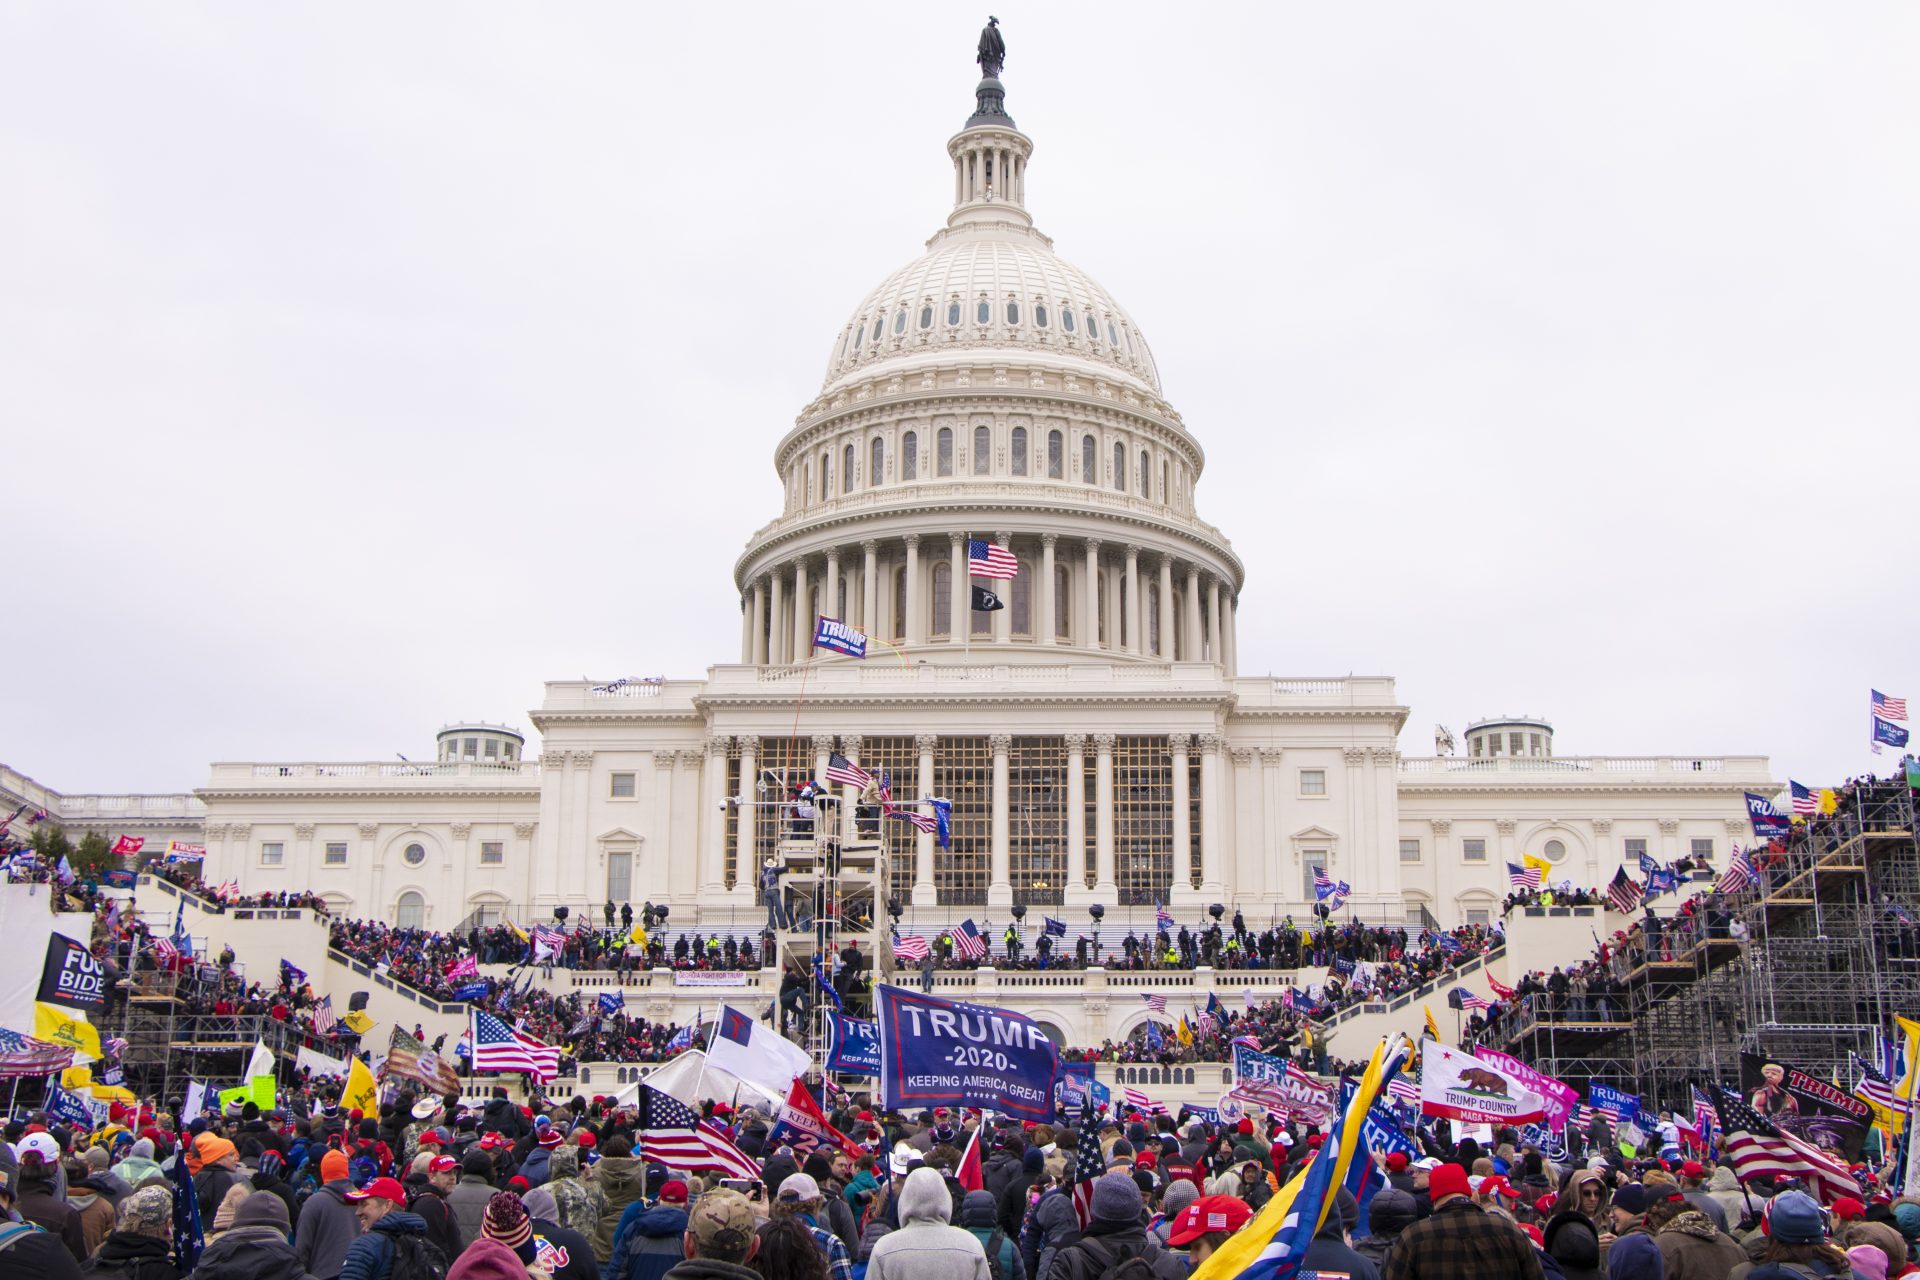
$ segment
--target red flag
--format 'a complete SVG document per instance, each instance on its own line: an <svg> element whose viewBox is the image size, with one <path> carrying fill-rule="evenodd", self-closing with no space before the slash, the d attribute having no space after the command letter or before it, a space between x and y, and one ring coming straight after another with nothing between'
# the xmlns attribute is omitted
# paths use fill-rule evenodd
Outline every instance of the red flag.
<svg viewBox="0 0 1920 1280"><path fill-rule="evenodd" d="M827 1120L811 1092L797 1077L790 1088L787 1105L805 1115L820 1127L821 1132L835 1143L852 1159L858 1159L867 1154L865 1150L831 1125Z"/></svg>
<svg viewBox="0 0 1920 1280"><path fill-rule="evenodd" d="M144 838L122 835L116 841L111 850L112 854L119 856L130 856L138 853L144 845Z"/></svg>
<svg viewBox="0 0 1920 1280"><path fill-rule="evenodd" d="M956 1179L964 1189L970 1191L985 1191L980 1145L982 1131L984 1127L984 1122L975 1128L956 1173Z"/></svg>
<svg viewBox="0 0 1920 1280"><path fill-rule="evenodd" d="M1501 982L1490 973L1486 975L1490 989L1502 1000L1513 999L1516 993L1515 989Z"/></svg>

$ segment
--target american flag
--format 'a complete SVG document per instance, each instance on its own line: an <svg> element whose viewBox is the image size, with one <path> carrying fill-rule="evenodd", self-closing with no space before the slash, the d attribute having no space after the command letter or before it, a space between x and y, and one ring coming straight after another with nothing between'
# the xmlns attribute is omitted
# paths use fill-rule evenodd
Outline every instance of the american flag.
<svg viewBox="0 0 1920 1280"><path fill-rule="evenodd" d="M541 1079L550 1079L558 1074L560 1050L509 1026L490 1014L472 1009L473 1070L478 1071L526 1071Z"/></svg>
<svg viewBox="0 0 1920 1280"><path fill-rule="evenodd" d="M1738 1097L1716 1087L1714 1091L1723 1131L1723 1147L1742 1182L1759 1176L1776 1180L1797 1179L1805 1182L1828 1205L1841 1196L1858 1197L1861 1189L1842 1161L1774 1126Z"/></svg>
<svg viewBox="0 0 1920 1280"><path fill-rule="evenodd" d="M321 1036L331 1036L337 1023L332 1007L330 994L313 1006L312 1017L315 1034Z"/></svg>
<svg viewBox="0 0 1920 1280"><path fill-rule="evenodd" d="M1872 713L1887 720L1903 721L1907 719L1907 703L1905 699L1886 695L1877 690L1870 690Z"/></svg>
<svg viewBox="0 0 1920 1280"><path fill-rule="evenodd" d="M1493 1007L1491 1002L1472 992L1461 989L1460 998L1461 1008L1468 1010L1485 1010Z"/></svg>
<svg viewBox="0 0 1920 1280"><path fill-rule="evenodd" d="M414 1080L441 1094L457 1091L460 1087L460 1080L452 1064L422 1042L396 1025L391 1032L388 1053L382 1067L382 1077L398 1076Z"/></svg>
<svg viewBox="0 0 1920 1280"><path fill-rule="evenodd" d="M1194 1026L1197 1033L1201 1035L1211 1035L1217 1030L1218 1023L1211 1013L1200 1011L1195 1014Z"/></svg>
<svg viewBox="0 0 1920 1280"><path fill-rule="evenodd" d="M1175 920L1165 905L1156 905L1156 928L1160 931L1172 931L1176 925Z"/></svg>
<svg viewBox="0 0 1920 1280"><path fill-rule="evenodd" d="M180 950L171 939L163 936L154 939L152 944L156 959L162 967L170 969L178 962L180 955Z"/></svg>
<svg viewBox="0 0 1920 1280"><path fill-rule="evenodd" d="M972 959L985 955L986 944L971 918L963 921L951 931L952 944L956 955L962 959Z"/></svg>
<svg viewBox="0 0 1920 1280"><path fill-rule="evenodd" d="M9 1030L0 1029L0 1077L40 1076L63 1070L72 1065L74 1053L72 1049L28 1037Z"/></svg>
<svg viewBox="0 0 1920 1280"><path fill-rule="evenodd" d="M1850 1057L1855 1070L1862 1075L1861 1083L1853 1090L1857 1096L1875 1106L1902 1115L1908 1113L1908 1102L1900 1094L1885 1072L1850 1050Z"/></svg>
<svg viewBox="0 0 1920 1280"><path fill-rule="evenodd" d="M1539 891L1541 884L1541 870L1537 867L1518 865L1508 862L1507 869L1511 888L1533 891Z"/></svg>
<svg viewBox="0 0 1920 1280"><path fill-rule="evenodd" d="M828 764L824 775L829 781L853 787L857 790L863 790L874 781L873 775L857 764L850 761L844 756L836 752L829 755Z"/></svg>
<svg viewBox="0 0 1920 1280"><path fill-rule="evenodd" d="M1141 997L1151 1011L1163 1014L1167 1012L1167 999L1164 995L1143 993Z"/></svg>
<svg viewBox="0 0 1920 1280"><path fill-rule="evenodd" d="M1085 1228L1092 1219L1091 1206L1095 1182L1105 1173L1105 1164L1089 1097L1082 1110L1079 1127L1080 1137L1073 1173L1072 1203L1081 1227Z"/></svg>
<svg viewBox="0 0 1920 1280"><path fill-rule="evenodd" d="M1387 1090L1390 1097L1415 1103L1420 1102L1420 1090L1418 1082L1403 1075L1397 1075L1388 1082Z"/></svg>
<svg viewBox="0 0 1920 1280"><path fill-rule="evenodd" d="M878 781L877 798L883 810L891 803L891 783L890 774L884 770L880 773Z"/></svg>
<svg viewBox="0 0 1920 1280"><path fill-rule="evenodd" d="M1716 892L1723 894L1732 894L1747 888L1755 882L1754 866L1746 852L1735 846L1732 851L1727 868L1718 879L1715 886Z"/></svg>
<svg viewBox="0 0 1920 1280"><path fill-rule="evenodd" d="M1019 567L1017 558L1009 551L984 540L970 538L968 546L968 569L972 576L1000 579L1012 579L1017 576Z"/></svg>
<svg viewBox="0 0 1920 1280"><path fill-rule="evenodd" d="M1819 799L1817 791L1790 780L1791 812L1797 815L1812 815L1818 813Z"/></svg>
<svg viewBox="0 0 1920 1280"><path fill-rule="evenodd" d="M1122 1087L1122 1101L1129 1107L1151 1114L1167 1114L1167 1108L1162 1104L1154 1101L1141 1091L1130 1087Z"/></svg>
<svg viewBox="0 0 1920 1280"><path fill-rule="evenodd" d="M907 822L921 831L931 833L937 832L938 826L937 820L932 814L923 814L907 808L895 806L886 810L887 815Z"/></svg>
<svg viewBox="0 0 1920 1280"><path fill-rule="evenodd" d="M1630 913L1642 900L1643 892L1641 886L1628 875L1623 865L1617 869L1616 874L1607 891L1608 902L1616 911L1622 914Z"/></svg>
<svg viewBox="0 0 1920 1280"><path fill-rule="evenodd" d="M1695 1126L1703 1141L1710 1141L1712 1132L1721 1127L1719 1115L1710 1098L1697 1086L1693 1086L1692 1091L1694 1106Z"/></svg>
<svg viewBox="0 0 1920 1280"><path fill-rule="evenodd" d="M725 1132L710 1121L702 1121L687 1105L659 1090L642 1083L638 1099L638 1130L641 1156L678 1170L718 1169L728 1176L757 1181L762 1175L759 1164L741 1150Z"/></svg>
<svg viewBox="0 0 1920 1280"><path fill-rule="evenodd" d="M1314 871L1314 886L1317 893L1324 890L1329 890L1333 888L1335 883L1324 866L1315 866Z"/></svg>
<svg viewBox="0 0 1920 1280"><path fill-rule="evenodd" d="M543 953L556 956L563 952L566 942L566 935L562 930L542 925L536 925L531 932L531 939L534 945L534 952L536 961Z"/></svg>
<svg viewBox="0 0 1920 1280"><path fill-rule="evenodd" d="M893 951L897 959L916 962L926 957L930 951L930 945L926 937L915 935L901 936L895 935L892 942Z"/></svg>

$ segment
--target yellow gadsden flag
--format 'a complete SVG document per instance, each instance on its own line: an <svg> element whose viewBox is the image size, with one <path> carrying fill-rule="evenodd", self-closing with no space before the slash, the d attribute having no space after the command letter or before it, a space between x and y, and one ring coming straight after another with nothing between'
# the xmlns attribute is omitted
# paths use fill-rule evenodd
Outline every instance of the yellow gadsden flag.
<svg viewBox="0 0 1920 1280"><path fill-rule="evenodd" d="M34 1038L72 1049L76 1055L89 1060L102 1058L103 1054L98 1030L90 1025L81 1014L49 1004L36 1002Z"/></svg>
<svg viewBox="0 0 1920 1280"><path fill-rule="evenodd" d="M341 1107L350 1110L358 1109L365 1115L371 1116L378 1113L378 1089L371 1071L361 1059L355 1057L351 1060L340 1102Z"/></svg>
<svg viewBox="0 0 1920 1280"><path fill-rule="evenodd" d="M1553 864L1543 857L1534 854L1522 853L1523 867L1537 869L1541 872L1543 887L1547 882L1553 871Z"/></svg>
<svg viewBox="0 0 1920 1280"><path fill-rule="evenodd" d="M363 1035L375 1025L375 1021L363 1010L352 1010L339 1020L341 1024L345 1026L356 1034Z"/></svg>
<svg viewBox="0 0 1920 1280"><path fill-rule="evenodd" d="M1438 1042L1442 1040L1439 1028L1432 1011L1429 1006L1423 1004L1422 1009L1425 1022L1425 1027L1428 1037Z"/></svg>

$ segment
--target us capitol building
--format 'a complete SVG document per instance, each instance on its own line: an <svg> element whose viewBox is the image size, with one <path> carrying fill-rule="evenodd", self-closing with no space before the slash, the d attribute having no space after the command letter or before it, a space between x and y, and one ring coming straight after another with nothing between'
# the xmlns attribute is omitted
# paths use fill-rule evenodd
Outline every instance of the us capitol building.
<svg viewBox="0 0 1920 1280"><path fill-rule="evenodd" d="M1004 924L1016 902L1085 923L1085 906L1103 904L1108 926L1148 925L1161 901L1189 924L1214 902L1256 924L1311 913L1316 868L1353 885L1350 912L1370 921L1490 922L1508 890L1505 863L1535 853L1580 886L1604 885L1619 864L1692 855L1722 869L1731 844L1748 840L1743 790L1776 791L1764 756L1562 757L1545 720L1505 716L1468 727L1459 751L1411 759L1397 745L1409 715L1389 677L1285 678L1243 675L1236 620L1249 573L1226 535L1198 512L1203 445L1169 400L1141 326L1101 284L1058 255L1029 212L1030 139L1006 112L992 65L970 119L948 142L954 207L920 253L865 294L830 341L825 378L772 453L785 501L738 556L739 652L701 677L550 682L531 718L539 748L505 725L461 724L441 730L433 762L219 762L193 796L64 796L8 771L0 786L80 831L205 841L208 882L236 881L247 892L315 889L341 914L444 929L630 901L668 904L669 928L748 929L760 920L755 877L778 841L783 785L823 773L832 751L890 778L896 801L952 800L951 851L898 819L882 823L888 878L914 932L968 917ZM811 649L818 616L847 621L873 638L864 661ZM1010 550L1019 573L1007 582L969 576L969 538ZM976 612L971 586L993 588L1006 607Z"/></svg>

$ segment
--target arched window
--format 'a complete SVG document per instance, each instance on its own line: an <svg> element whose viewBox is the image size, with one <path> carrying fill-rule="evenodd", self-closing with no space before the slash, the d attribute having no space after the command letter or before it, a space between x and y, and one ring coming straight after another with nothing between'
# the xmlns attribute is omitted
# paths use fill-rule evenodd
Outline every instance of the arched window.
<svg viewBox="0 0 1920 1280"><path fill-rule="evenodd" d="M848 618L848 586L850 574L842 574L837 581L836 612L834 616L838 619L844 621Z"/></svg>
<svg viewBox="0 0 1920 1280"><path fill-rule="evenodd" d="M854 485L855 463L855 449L852 443L844 445L842 464L842 494L852 493Z"/></svg>
<svg viewBox="0 0 1920 1280"><path fill-rule="evenodd" d="M421 929L424 925L425 901L423 895L416 891L410 890L401 894L396 902L394 920L396 927L403 929Z"/></svg>
<svg viewBox="0 0 1920 1280"><path fill-rule="evenodd" d="M1053 626L1056 639L1065 640L1069 639L1072 602L1070 591L1070 575L1066 565L1057 563L1054 569L1054 611Z"/></svg>
<svg viewBox="0 0 1920 1280"><path fill-rule="evenodd" d="M1011 611L1011 630L1014 635L1029 637L1033 636L1033 584L1029 561L1023 558L1017 573L1011 584L1009 607Z"/></svg>
<svg viewBox="0 0 1920 1280"><path fill-rule="evenodd" d="M1048 311L1044 303L1036 303L1034 310L1034 321L1037 328L1044 329L1049 327Z"/></svg>
<svg viewBox="0 0 1920 1280"><path fill-rule="evenodd" d="M896 335L904 333L907 322L907 311L905 307L901 307L897 311L894 319L893 330Z"/></svg>
<svg viewBox="0 0 1920 1280"><path fill-rule="evenodd" d="M948 639L952 634L952 574L950 564L944 560L934 563L932 574L932 601L930 639Z"/></svg>
<svg viewBox="0 0 1920 1280"><path fill-rule="evenodd" d="M1028 460L1027 447L1028 433L1025 427L1013 427L1010 436L1010 473L1017 476L1024 476L1028 474Z"/></svg>
<svg viewBox="0 0 1920 1280"><path fill-rule="evenodd" d="M1113 321L1109 316L1107 324L1108 345L1117 349L1120 345L1120 340Z"/></svg>
<svg viewBox="0 0 1920 1280"><path fill-rule="evenodd" d="M1150 497L1150 459L1147 451L1142 450L1140 454L1138 480L1141 496Z"/></svg>
<svg viewBox="0 0 1920 1280"><path fill-rule="evenodd" d="M1083 481L1088 484L1097 484L1096 446L1094 438L1089 435L1083 437L1081 454L1082 476Z"/></svg>
<svg viewBox="0 0 1920 1280"><path fill-rule="evenodd" d="M989 301L982 297L977 303L977 323L981 325L988 325L991 321L991 310Z"/></svg>
<svg viewBox="0 0 1920 1280"><path fill-rule="evenodd" d="M956 299L949 302L947 317L947 325L952 326L957 326L961 323L962 313L961 303Z"/></svg>
<svg viewBox="0 0 1920 1280"><path fill-rule="evenodd" d="M1061 313L1063 329L1070 334L1074 332L1076 328L1074 314L1070 308L1063 307Z"/></svg>
<svg viewBox="0 0 1920 1280"><path fill-rule="evenodd" d="M870 342L877 342L881 337L884 327L884 315L876 315L873 322L870 338Z"/></svg>
<svg viewBox="0 0 1920 1280"><path fill-rule="evenodd" d="M869 487L876 486L884 482L884 439L875 436L870 443L870 452L868 482Z"/></svg>
<svg viewBox="0 0 1920 1280"><path fill-rule="evenodd" d="M1170 480L1170 464L1163 459L1161 471L1160 499L1164 505L1171 502Z"/></svg>
<svg viewBox="0 0 1920 1280"><path fill-rule="evenodd" d="M1047 439L1047 477L1053 479L1060 479L1063 475L1063 437L1061 432L1057 429L1049 431Z"/></svg>
<svg viewBox="0 0 1920 1280"><path fill-rule="evenodd" d="M810 504L813 498L813 469L812 464L809 460L804 469L804 501Z"/></svg>
<svg viewBox="0 0 1920 1280"><path fill-rule="evenodd" d="M916 480L917 476L917 434L909 430L902 438L900 459L901 465L901 480L906 481Z"/></svg>
<svg viewBox="0 0 1920 1280"><path fill-rule="evenodd" d="M832 482L832 456L830 451L823 451L819 458L820 495L823 500L830 497L833 491Z"/></svg>
<svg viewBox="0 0 1920 1280"><path fill-rule="evenodd" d="M1097 343L1098 339L1098 327L1094 314L1090 311L1086 313L1085 323L1087 332L1090 338Z"/></svg>
<svg viewBox="0 0 1920 1280"><path fill-rule="evenodd" d="M936 474L941 477L951 477L954 473L954 446L952 428L942 427L937 434L936 457Z"/></svg>
<svg viewBox="0 0 1920 1280"><path fill-rule="evenodd" d="M1124 445L1116 441L1113 446L1113 487L1117 490L1124 492L1126 488L1126 455Z"/></svg>
<svg viewBox="0 0 1920 1280"><path fill-rule="evenodd" d="M1147 652L1156 655L1160 654L1160 643L1159 604L1160 598L1158 585L1150 583L1146 591L1146 616Z"/></svg>
<svg viewBox="0 0 1920 1280"><path fill-rule="evenodd" d="M921 308L919 323L919 328L924 331L930 329L933 324L933 308L931 304L926 304Z"/></svg>
<svg viewBox="0 0 1920 1280"><path fill-rule="evenodd" d="M1006 305L1006 313L1008 326L1017 326L1020 322L1020 308L1017 301L1009 299Z"/></svg>
<svg viewBox="0 0 1920 1280"><path fill-rule="evenodd" d="M893 576L892 627L892 634L895 642L904 642L906 635L906 572L904 566L896 569Z"/></svg>
<svg viewBox="0 0 1920 1280"><path fill-rule="evenodd" d="M972 471L974 475L986 475L990 473L991 465L991 430L985 426L977 426L973 433L973 446Z"/></svg>

